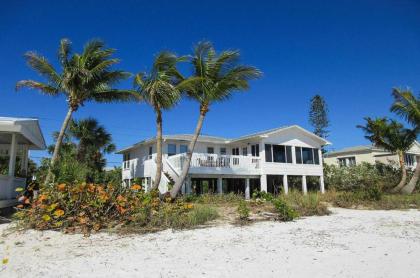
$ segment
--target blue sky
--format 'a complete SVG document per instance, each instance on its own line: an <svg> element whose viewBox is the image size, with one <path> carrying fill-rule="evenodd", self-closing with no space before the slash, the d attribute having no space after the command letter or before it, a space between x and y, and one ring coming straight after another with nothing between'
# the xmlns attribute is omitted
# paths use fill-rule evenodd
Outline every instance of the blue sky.
<svg viewBox="0 0 420 278"><path fill-rule="evenodd" d="M202 133L228 137L233 137L284 125L297 124L309 129L308 118L309 99L317 92L325 97L330 109L331 131L329 139L335 148L367 143L362 134L355 126L361 123L364 116L390 116L391 88L397 86L410 86L416 93L420 91L420 1L218 1L101 1L16 1L3 2L0 12L0 116L39 117L47 142L51 144L51 133L59 128L66 112L65 99L43 96L34 91L24 90L18 93L13 90L17 80L30 78L39 79L37 75L27 67L22 56L27 50L36 50L56 65L56 53L59 40L64 37L71 39L75 51L79 51L84 43L91 38L102 38L109 46L117 49L116 56L121 59L119 68L132 72L147 70L156 52L167 49L183 54L190 53L194 43L203 39L211 40L218 50L232 48L241 50L243 62L256 66L264 72L264 78L252 83L249 92L237 94L227 102L214 105L205 121ZM144 104L122 104L102 105L89 103L75 114L76 118L91 116L97 118L113 135L115 143L120 148L154 135L154 113ZM195 126L198 110L197 103L183 100L175 109L164 114L164 133L192 133ZM120 155L109 155L109 165L119 165ZM45 152L32 152L36 161ZM131 81L120 85L125 88L131 86Z"/></svg>

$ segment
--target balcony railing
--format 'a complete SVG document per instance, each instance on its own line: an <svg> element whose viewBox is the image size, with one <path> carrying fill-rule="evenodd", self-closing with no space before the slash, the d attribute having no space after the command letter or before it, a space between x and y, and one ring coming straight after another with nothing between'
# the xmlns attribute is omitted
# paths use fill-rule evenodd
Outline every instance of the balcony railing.
<svg viewBox="0 0 420 278"><path fill-rule="evenodd" d="M200 153L193 153L190 165L190 168L220 168L243 169L260 169L260 158L256 157L247 156L225 155L212 154ZM175 168L179 169L183 169L186 159L186 153L168 157L168 159Z"/></svg>

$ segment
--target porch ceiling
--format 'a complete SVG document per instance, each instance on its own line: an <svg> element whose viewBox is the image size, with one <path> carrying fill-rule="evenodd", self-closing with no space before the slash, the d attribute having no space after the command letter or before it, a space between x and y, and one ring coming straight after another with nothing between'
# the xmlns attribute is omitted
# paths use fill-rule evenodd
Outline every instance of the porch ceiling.
<svg viewBox="0 0 420 278"><path fill-rule="evenodd" d="M0 144L4 144L8 145L11 144L12 137L11 133L8 133L0 132ZM20 134L19 133L16 137L18 146L19 145L31 145L31 142L25 138L25 137Z"/></svg>

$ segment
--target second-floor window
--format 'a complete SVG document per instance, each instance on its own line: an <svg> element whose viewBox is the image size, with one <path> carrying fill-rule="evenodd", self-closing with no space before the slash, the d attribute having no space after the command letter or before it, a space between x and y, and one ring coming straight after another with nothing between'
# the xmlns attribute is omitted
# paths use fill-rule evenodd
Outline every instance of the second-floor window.
<svg viewBox="0 0 420 278"><path fill-rule="evenodd" d="M288 163L293 163L292 152L292 146L278 145L265 144L265 150L266 162Z"/></svg>
<svg viewBox="0 0 420 278"><path fill-rule="evenodd" d="M186 145L180 145L180 153L187 153L188 149L188 146Z"/></svg>
<svg viewBox="0 0 420 278"><path fill-rule="evenodd" d="M404 157L404 161L407 166L414 166L415 160L416 162L415 155L411 154L408 154L406 153Z"/></svg>
<svg viewBox="0 0 420 278"><path fill-rule="evenodd" d="M130 153L127 153L123 155L123 167L124 169L128 169L130 166Z"/></svg>
<svg viewBox="0 0 420 278"><path fill-rule="evenodd" d="M356 159L353 155L353 157L346 157L338 158L338 160L339 166L343 167L347 167L356 165Z"/></svg>
<svg viewBox="0 0 420 278"><path fill-rule="evenodd" d="M214 154L214 147L207 147L207 153L210 154Z"/></svg>
<svg viewBox="0 0 420 278"><path fill-rule="evenodd" d="M319 149L315 148L297 147L295 147L295 151L296 163L299 164L314 164L319 165L320 163L319 153Z"/></svg>
<svg viewBox="0 0 420 278"><path fill-rule="evenodd" d="M239 155L239 148L232 148L232 155Z"/></svg>
<svg viewBox="0 0 420 278"><path fill-rule="evenodd" d="M248 151L247 147L243 147L242 150L242 154L243 156L247 156L248 155Z"/></svg>
<svg viewBox="0 0 420 278"><path fill-rule="evenodd" d="M224 147L220 148L220 155L226 155L226 149L227 148Z"/></svg>
<svg viewBox="0 0 420 278"><path fill-rule="evenodd" d="M252 145L251 148L251 155L254 157L259 157L259 144L254 144L256 145Z"/></svg>
<svg viewBox="0 0 420 278"><path fill-rule="evenodd" d="M148 157L149 159L152 158L153 151L153 147L151 145L149 148Z"/></svg>
<svg viewBox="0 0 420 278"><path fill-rule="evenodd" d="M168 156L171 156L176 154L176 144L168 144Z"/></svg>

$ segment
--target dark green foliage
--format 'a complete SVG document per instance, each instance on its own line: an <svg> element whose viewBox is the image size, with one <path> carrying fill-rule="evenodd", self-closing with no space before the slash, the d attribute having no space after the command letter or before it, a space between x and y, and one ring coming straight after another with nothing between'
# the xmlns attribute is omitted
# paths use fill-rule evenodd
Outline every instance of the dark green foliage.
<svg viewBox="0 0 420 278"><path fill-rule="evenodd" d="M275 198L277 199L273 199L272 202L278 214L278 220L283 221L291 221L300 216L299 215L293 208L289 206L285 200L281 198Z"/></svg>
<svg viewBox="0 0 420 278"><path fill-rule="evenodd" d="M317 94L311 100L310 105L309 120L310 124L314 127L314 133L320 137L325 138L329 137L328 136L329 131L327 129L329 126L328 112L328 108L326 103L323 97Z"/></svg>

